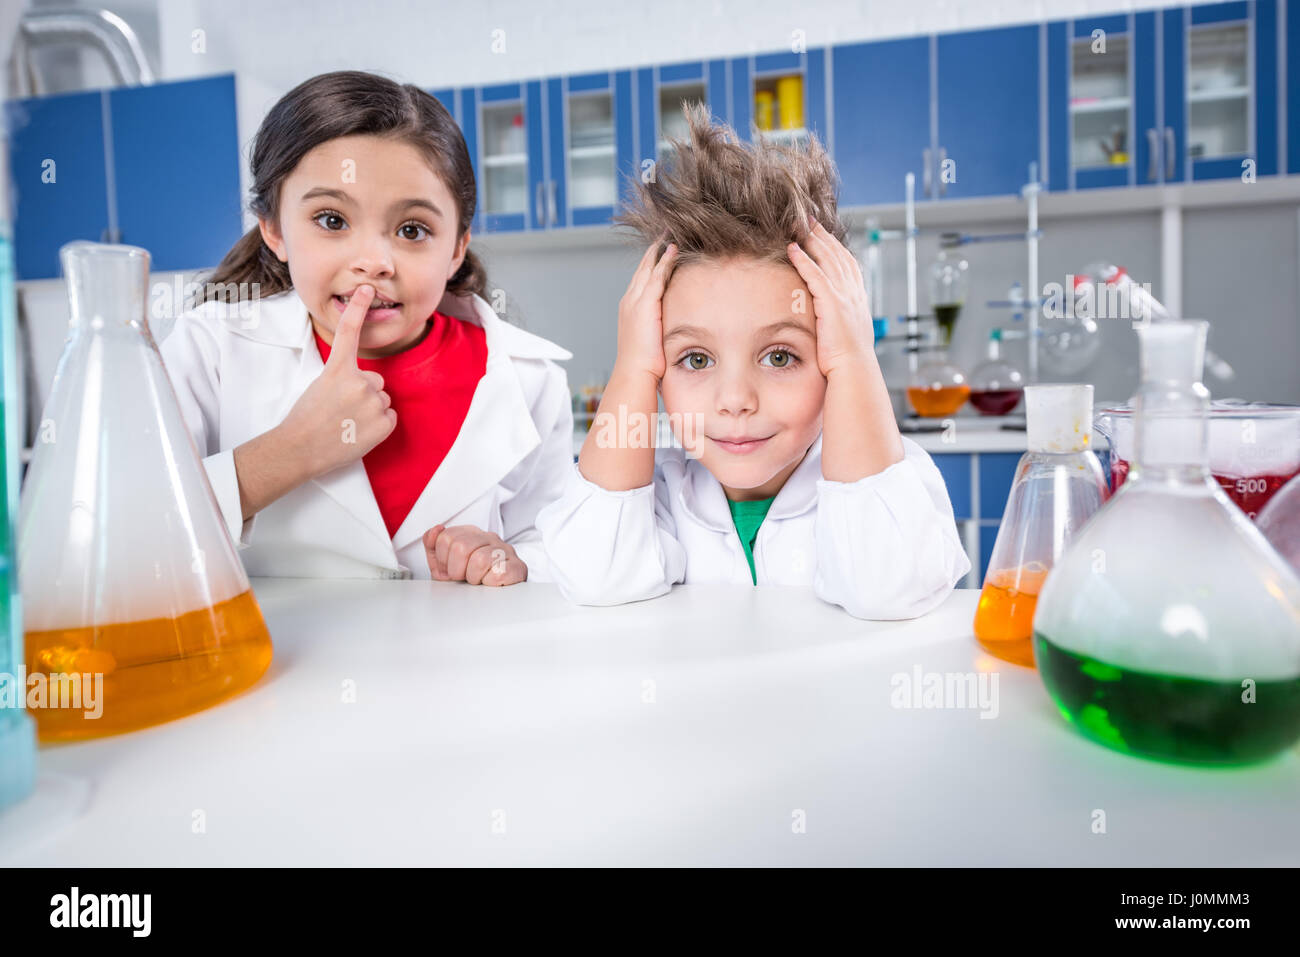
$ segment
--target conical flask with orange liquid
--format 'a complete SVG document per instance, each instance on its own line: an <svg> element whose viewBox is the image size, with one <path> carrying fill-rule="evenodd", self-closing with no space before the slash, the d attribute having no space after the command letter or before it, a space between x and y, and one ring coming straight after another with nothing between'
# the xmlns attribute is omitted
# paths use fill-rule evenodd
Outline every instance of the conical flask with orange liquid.
<svg viewBox="0 0 1300 957"><path fill-rule="evenodd" d="M1108 487L1099 461L1091 449L1093 386L1084 384L1045 384L1025 386L1028 450L1018 464L1001 525L990 558L974 620L974 635L979 644L995 656L1019 664L1033 666L1033 622L1038 595L1051 568L1071 539L1108 498Z"/></svg>
<svg viewBox="0 0 1300 957"><path fill-rule="evenodd" d="M251 686L267 668L273 655L269 634L185 423L146 319L149 253L137 247L79 242L65 245L60 253L71 305L70 331L43 414L21 500L19 556L28 682L46 682L46 701L32 710L42 742L98 737L154 725L204 709Z"/></svg>

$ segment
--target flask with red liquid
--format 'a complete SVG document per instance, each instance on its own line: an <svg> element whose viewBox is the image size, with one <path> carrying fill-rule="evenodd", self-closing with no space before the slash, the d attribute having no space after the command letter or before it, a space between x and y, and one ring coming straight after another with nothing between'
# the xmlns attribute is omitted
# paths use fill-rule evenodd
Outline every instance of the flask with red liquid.
<svg viewBox="0 0 1300 957"><path fill-rule="evenodd" d="M996 328L991 331L986 360L972 371L970 378L970 404L984 415L997 416L1009 414L1020 404L1025 384L1024 376L1018 368L1003 358L1001 354L1002 329Z"/></svg>

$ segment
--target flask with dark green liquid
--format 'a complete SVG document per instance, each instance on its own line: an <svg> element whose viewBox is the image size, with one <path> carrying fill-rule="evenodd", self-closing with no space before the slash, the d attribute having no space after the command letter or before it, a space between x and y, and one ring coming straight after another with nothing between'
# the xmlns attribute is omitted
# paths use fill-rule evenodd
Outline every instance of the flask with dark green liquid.
<svg viewBox="0 0 1300 957"><path fill-rule="evenodd" d="M1179 763L1231 766L1273 757L1300 739L1300 579L1247 517L1229 501L1209 473L1206 440L1207 391L1201 381L1208 325L1199 321L1169 321L1140 326L1142 381L1134 400L1135 458L1127 481L1086 526L1054 566L1040 594L1034 621L1034 652L1039 673L1063 716L1087 737L1126 753Z"/></svg>

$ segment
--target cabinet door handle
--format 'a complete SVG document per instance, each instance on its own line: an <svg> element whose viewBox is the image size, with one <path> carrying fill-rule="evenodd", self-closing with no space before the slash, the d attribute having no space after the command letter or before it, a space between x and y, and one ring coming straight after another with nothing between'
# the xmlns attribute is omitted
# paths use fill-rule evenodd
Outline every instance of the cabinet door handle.
<svg viewBox="0 0 1300 957"><path fill-rule="evenodd" d="M557 187L555 179L549 182L548 200L549 212L549 224L553 226L557 225L558 216Z"/></svg>
<svg viewBox="0 0 1300 957"><path fill-rule="evenodd" d="M1165 131L1166 153L1166 171L1165 176L1166 180L1172 180L1175 173L1175 137L1174 132L1171 126L1166 126Z"/></svg>
<svg viewBox="0 0 1300 957"><path fill-rule="evenodd" d="M543 191L545 185L543 181L538 181L535 192L535 206L534 221L538 227L544 227L546 224L546 213L545 200Z"/></svg>
<svg viewBox="0 0 1300 957"><path fill-rule="evenodd" d="M947 158L946 153L946 148L940 147L938 153L938 174L937 178L939 195L942 196L946 195L946 182L943 175L943 168Z"/></svg>
<svg viewBox="0 0 1300 957"><path fill-rule="evenodd" d="M923 193L927 198L931 197L932 189L932 180L931 149L927 147L923 149Z"/></svg>
<svg viewBox="0 0 1300 957"><path fill-rule="evenodd" d="M1147 182L1155 182L1157 178L1158 174L1159 140L1157 128L1148 128L1147 133L1149 150L1150 156L1147 177Z"/></svg>

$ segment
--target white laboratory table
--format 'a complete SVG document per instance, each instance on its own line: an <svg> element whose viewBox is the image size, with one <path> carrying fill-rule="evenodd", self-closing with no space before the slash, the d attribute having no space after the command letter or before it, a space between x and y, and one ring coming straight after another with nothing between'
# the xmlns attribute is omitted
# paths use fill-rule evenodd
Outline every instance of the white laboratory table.
<svg viewBox="0 0 1300 957"><path fill-rule="evenodd" d="M688 586L653 601L615 608L572 608L550 584L530 583L498 590L444 583L265 579L253 583L275 643L275 662L254 689L204 712L134 734L42 749L38 794L0 816L0 863L14 865L640 864L645 865L1300 865L1300 750L1247 769L1212 770L1166 765L1113 752L1079 737L1055 710L1035 672L984 656L970 638L976 591L958 591L934 614L906 622L864 622L797 589ZM997 674L997 710L899 708L899 675L951 673Z"/></svg>

